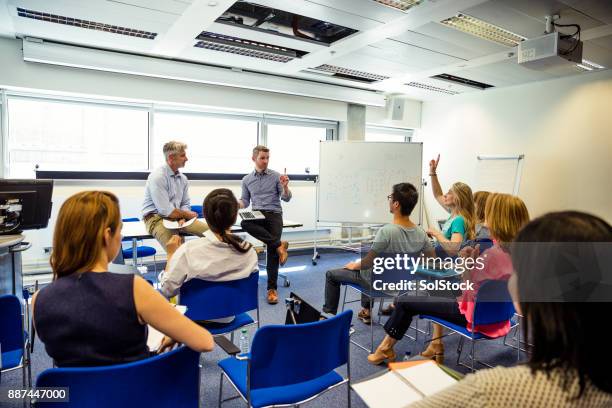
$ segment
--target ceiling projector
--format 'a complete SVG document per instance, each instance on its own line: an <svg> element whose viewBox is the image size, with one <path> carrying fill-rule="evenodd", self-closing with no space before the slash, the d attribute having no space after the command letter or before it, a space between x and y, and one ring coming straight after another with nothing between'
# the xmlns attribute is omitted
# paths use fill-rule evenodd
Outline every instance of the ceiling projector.
<svg viewBox="0 0 612 408"><path fill-rule="evenodd" d="M573 66L582 62L582 53L583 43L577 38L565 36L558 32L553 32L539 37L522 41L518 46L518 61L519 65L535 70L548 71L556 71L560 69L565 69L569 66Z"/></svg>

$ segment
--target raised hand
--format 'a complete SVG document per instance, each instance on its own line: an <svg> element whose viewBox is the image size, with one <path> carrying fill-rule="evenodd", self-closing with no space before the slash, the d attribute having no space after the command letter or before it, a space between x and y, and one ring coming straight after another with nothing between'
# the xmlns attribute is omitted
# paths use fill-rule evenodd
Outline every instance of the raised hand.
<svg viewBox="0 0 612 408"><path fill-rule="evenodd" d="M286 173L286 167L284 170L284 174L280 176L280 182L282 187L287 187L289 182L289 178Z"/></svg>
<svg viewBox="0 0 612 408"><path fill-rule="evenodd" d="M432 174L436 174L437 167L440 159L440 155L438 154L437 158L434 160L432 159L429 163L430 171L430 175Z"/></svg>

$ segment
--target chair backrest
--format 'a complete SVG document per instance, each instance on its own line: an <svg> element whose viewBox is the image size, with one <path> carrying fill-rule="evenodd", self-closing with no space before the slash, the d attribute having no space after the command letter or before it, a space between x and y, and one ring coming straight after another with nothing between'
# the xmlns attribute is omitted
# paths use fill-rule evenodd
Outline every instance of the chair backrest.
<svg viewBox="0 0 612 408"><path fill-rule="evenodd" d="M199 218L202 218L203 216L203 206L201 205L191 205L191 211L195 212L197 213Z"/></svg>
<svg viewBox="0 0 612 408"><path fill-rule="evenodd" d="M199 354L184 346L175 350L157 356L131 363L110 366L78 368L50 368L41 373L36 380L36 387L69 387L69 402L39 403L35 406L64 408L75 407L130 407L139 406L185 408L198 406L200 381Z"/></svg>
<svg viewBox="0 0 612 408"><path fill-rule="evenodd" d="M482 238L474 241L474 246L479 244L479 250L481 254L492 247L494 244L492 240L488 238Z"/></svg>
<svg viewBox="0 0 612 408"><path fill-rule="evenodd" d="M2 295L0 298L0 342L3 353L24 348L24 339L21 302L15 295Z"/></svg>
<svg viewBox="0 0 612 408"><path fill-rule="evenodd" d="M482 282L477 293L474 308L473 325L479 325L490 324L503 322L509 320L514 315L515 311L510 294L508 290L508 280L487 280Z"/></svg>
<svg viewBox="0 0 612 408"><path fill-rule="evenodd" d="M139 219L134 217L129 217L131 218L122 218L122 222L126 223L127 222L136 222L140 221ZM122 238L122 242L132 242L132 238Z"/></svg>
<svg viewBox="0 0 612 408"><path fill-rule="evenodd" d="M220 282L218 281L207 281L195 278L188 281L183 284L180 289L180 304L187 306L186 316L193 320L207 320L231 316L257 309L258 305L258 287L259 271L254 271L249 277L237 280Z"/></svg>
<svg viewBox="0 0 612 408"><path fill-rule="evenodd" d="M348 310L332 318L312 323L292 325L270 325L260 328L254 336L251 350L250 371L250 388L253 389L294 384L311 380L328 373L340 366L347 364L349 356L349 332L352 315L352 310Z"/></svg>

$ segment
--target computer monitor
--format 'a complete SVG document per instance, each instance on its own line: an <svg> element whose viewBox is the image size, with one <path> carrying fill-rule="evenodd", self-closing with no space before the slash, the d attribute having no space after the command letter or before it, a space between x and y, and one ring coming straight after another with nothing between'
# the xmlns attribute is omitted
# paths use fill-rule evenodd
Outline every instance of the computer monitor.
<svg viewBox="0 0 612 408"><path fill-rule="evenodd" d="M46 228L51 214L52 202L53 180L35 179L0 179L0 234L7 234L18 233L23 230Z"/></svg>

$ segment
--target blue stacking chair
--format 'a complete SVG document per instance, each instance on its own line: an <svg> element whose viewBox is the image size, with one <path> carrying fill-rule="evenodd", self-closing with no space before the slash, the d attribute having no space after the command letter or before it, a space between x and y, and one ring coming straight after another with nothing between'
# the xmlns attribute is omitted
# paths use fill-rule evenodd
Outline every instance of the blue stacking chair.
<svg viewBox="0 0 612 408"><path fill-rule="evenodd" d="M155 275L157 275L156 262L156 250L154 247L142 245L137 245L137 260L149 256L153 256L154 263L154 267ZM125 238L121 240L124 242L130 242L130 246L122 249L122 254L124 259L133 259L133 249L132 245L133 241L131 238ZM136 222L141 221L137 218L125 218L121 220L124 222ZM143 240L138 240L141 242Z"/></svg>
<svg viewBox="0 0 612 408"><path fill-rule="evenodd" d="M517 321L512 319L515 313L514 306L507 287L508 280L487 280L483 281L476 295L472 321L474 326L510 321L511 329L517 325ZM465 327L434 316L426 315L420 315L420 319L426 319L439 324L444 327L461 336L457 351L457 364L469 368L474 372L474 365L475 361L490 368L491 366L483 362L475 360L475 350L474 346L477 341L495 339L476 332L471 332ZM471 367L460 362L461 353L466 339L471 342Z"/></svg>
<svg viewBox="0 0 612 408"><path fill-rule="evenodd" d="M0 369L0 374L22 368L22 384L25 388L26 385L31 386L31 364L29 339L29 335L26 329L25 316L29 313L26 306L26 315L23 313L20 299L16 296L12 295L2 295L0 298L0 348L1 352Z"/></svg>
<svg viewBox="0 0 612 408"><path fill-rule="evenodd" d="M352 315L352 310L348 310L332 318L312 323L293 325L268 325L258 330L254 337L250 354L226 358L218 363L222 370L220 381L219 398L219 407L223 402L236 398L241 398L251 407L298 405L311 400L323 393L342 384L347 383L348 408L350 405L350 361L349 332ZM224 376L238 392L238 396L223 400L222 396ZM347 365L347 379L343 377L335 371L339 366Z"/></svg>
<svg viewBox="0 0 612 408"><path fill-rule="evenodd" d="M259 272L255 271L249 277L237 280L219 282L207 281L195 278L184 283L180 289L179 304L187 306L186 316L195 321L203 321L235 315L235 319L231 322L226 324L218 323L202 323L213 335L222 335L231 332L231 338L233 342L234 331L243 327L255 324L259 327L258 286ZM247 312L256 310L257 319L255 321Z"/></svg>
<svg viewBox="0 0 612 408"><path fill-rule="evenodd" d="M191 205L191 211L195 212L198 214L198 218L203 218L203 206L201 205Z"/></svg>
<svg viewBox="0 0 612 408"><path fill-rule="evenodd" d="M78 407L99 408L130 408L137 406L163 408L194 408L199 406L200 377L199 358L200 354L184 346L169 352L135 362L110 366L90 367L50 368L44 371L37 378L36 387L68 387L69 402L37 402L35 407L63 408Z"/></svg>
<svg viewBox="0 0 612 408"><path fill-rule="evenodd" d="M372 313L374 309L374 305L377 300L379 301L379 315L382 308L384 299L393 299L394 297L383 292L364 288L357 284L346 282L341 282L341 286L345 286L342 303L341 311L344 311L346 304L351 303L359 302L361 299L346 301L347 292L349 288L360 294L363 294L370 299L370 307L371 305L370 313ZM354 340L351 340L351 343L364 350L370 353L372 353L374 349L374 323L371 319L370 328L370 348L368 348ZM380 322L380 316L379 318L379 324Z"/></svg>

